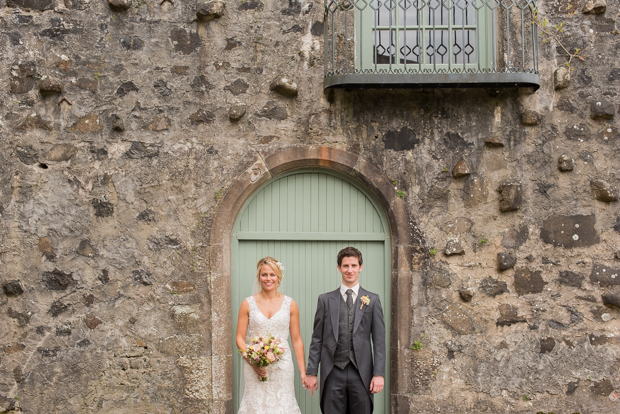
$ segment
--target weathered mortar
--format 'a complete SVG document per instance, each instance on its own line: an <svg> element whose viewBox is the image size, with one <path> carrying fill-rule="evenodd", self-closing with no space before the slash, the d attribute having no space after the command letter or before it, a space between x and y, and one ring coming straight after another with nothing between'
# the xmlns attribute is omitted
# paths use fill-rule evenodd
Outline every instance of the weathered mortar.
<svg viewBox="0 0 620 414"><path fill-rule="evenodd" d="M553 75L567 58L553 43L540 42L541 90L322 90L322 2L230 1L219 19L198 19L196 2L132 0L130 9L110 8L106 0L0 0L0 283L5 286L0 294L0 411L87 413L91 412L232 413L229 344L212 343L213 334L227 327L226 299L209 293L228 276L220 274L221 246L211 246L208 236L218 203L236 177L249 168L258 152L263 158L288 148L324 145L357 154L396 182L422 243L399 272L411 274L413 323L409 343L391 344L403 351L406 376L393 385L393 413L561 412L604 413L620 411L611 391L620 391L620 331L618 309L603 305L602 294L620 294L620 209L618 202L596 200L593 180L605 181L610 194L620 186L620 116L590 114L598 101L620 107L620 41L616 19L620 11L618 2L609 2L603 14L578 14L568 19L563 38L566 46L584 49L585 61L573 61L569 87L554 90ZM574 0L539 5L553 24L565 20L567 2L577 11L587 2ZM298 85L298 97L286 97L270 90L270 82L285 73ZM512 211L500 212L500 185L520 184L521 198L511 196ZM498 253L511 254L515 265L498 271ZM445 256L445 246L455 238L465 254ZM453 178L452 168L464 159L471 174ZM558 158L573 159L572 170L558 170ZM473 295L467 303L459 292L466 289ZM422 350L409 349L419 339Z"/></svg>

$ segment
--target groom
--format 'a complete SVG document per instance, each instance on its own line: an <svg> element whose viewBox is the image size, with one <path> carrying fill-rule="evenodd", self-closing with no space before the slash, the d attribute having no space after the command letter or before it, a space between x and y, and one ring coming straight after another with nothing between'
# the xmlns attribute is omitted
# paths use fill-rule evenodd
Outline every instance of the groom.
<svg viewBox="0 0 620 414"><path fill-rule="evenodd" d="M320 406L323 414L370 414L373 410L373 394L383 390L385 370L385 328L379 296L360 287L358 280L363 264L361 252L353 247L346 247L339 252L337 257L338 269L342 276L342 285L337 289L319 296L306 372L307 376L305 385L312 393L318 386L317 375L320 363L321 367L320 389L321 395Z"/></svg>

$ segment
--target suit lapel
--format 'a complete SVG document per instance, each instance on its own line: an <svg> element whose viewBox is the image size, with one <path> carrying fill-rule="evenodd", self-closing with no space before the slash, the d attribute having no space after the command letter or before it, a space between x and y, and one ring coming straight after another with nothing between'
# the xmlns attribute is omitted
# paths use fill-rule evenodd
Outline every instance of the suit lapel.
<svg viewBox="0 0 620 414"><path fill-rule="evenodd" d="M340 302L341 302L340 297L340 288L335 291L331 292L329 299L329 314L330 314L334 337L337 343L338 339L339 322Z"/></svg>
<svg viewBox="0 0 620 414"><path fill-rule="evenodd" d="M361 308L361 297L363 296L367 296L368 292L360 286L356 300L354 304L355 310L355 312L353 334L356 332L363 316L364 310L359 308Z"/></svg>

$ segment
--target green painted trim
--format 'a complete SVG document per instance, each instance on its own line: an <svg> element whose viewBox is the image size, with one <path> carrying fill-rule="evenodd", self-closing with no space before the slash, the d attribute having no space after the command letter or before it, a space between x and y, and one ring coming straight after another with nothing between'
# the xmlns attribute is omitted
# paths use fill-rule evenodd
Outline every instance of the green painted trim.
<svg viewBox="0 0 620 414"><path fill-rule="evenodd" d="M240 240L280 240L303 241L380 241L389 240L389 236L383 233L340 233L318 232L301 232L297 233L275 232L238 232L233 236Z"/></svg>

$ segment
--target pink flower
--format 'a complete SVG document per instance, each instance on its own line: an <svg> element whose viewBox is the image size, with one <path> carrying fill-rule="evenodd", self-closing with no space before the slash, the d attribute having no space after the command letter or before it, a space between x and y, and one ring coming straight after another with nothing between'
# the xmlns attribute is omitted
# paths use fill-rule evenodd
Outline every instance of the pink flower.
<svg viewBox="0 0 620 414"><path fill-rule="evenodd" d="M243 357L246 357L247 355L246 351L245 353L244 351L242 354Z"/></svg>
<svg viewBox="0 0 620 414"><path fill-rule="evenodd" d="M276 358L273 352L269 351L268 353L267 351L266 357L270 362L274 362Z"/></svg>
<svg viewBox="0 0 620 414"><path fill-rule="evenodd" d="M253 350L257 352L261 349L260 345L256 344L253 346Z"/></svg>

